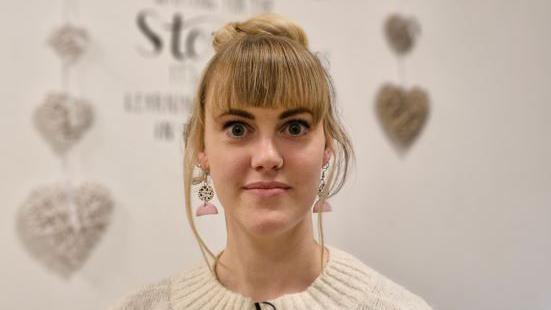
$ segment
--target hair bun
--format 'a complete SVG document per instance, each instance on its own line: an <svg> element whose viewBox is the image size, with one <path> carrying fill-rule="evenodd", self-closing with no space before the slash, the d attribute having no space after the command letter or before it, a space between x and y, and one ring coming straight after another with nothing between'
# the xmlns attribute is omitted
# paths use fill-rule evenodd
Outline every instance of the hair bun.
<svg viewBox="0 0 551 310"><path fill-rule="evenodd" d="M214 33L213 46L216 52L219 52L225 44L235 39L248 35L268 34L270 35L286 37L299 43L306 48L308 48L308 42L306 34L302 28L296 23L282 16L271 13L260 15L251 18L243 22L232 22L228 23Z"/></svg>

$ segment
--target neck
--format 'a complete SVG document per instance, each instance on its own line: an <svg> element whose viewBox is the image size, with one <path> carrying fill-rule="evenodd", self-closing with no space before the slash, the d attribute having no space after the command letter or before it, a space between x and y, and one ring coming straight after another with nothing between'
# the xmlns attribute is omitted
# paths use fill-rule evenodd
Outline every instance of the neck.
<svg viewBox="0 0 551 310"><path fill-rule="evenodd" d="M306 290L311 283L318 277L322 270L321 261L321 247L313 237L311 216L307 218L288 231L277 236L258 238L252 237L246 233L234 234L228 233L227 245L220 255L215 268L219 282L228 289L249 297L256 301L261 301L274 299L285 294L297 293ZM324 251L324 266L328 258L328 252ZM228 229L229 232L237 230Z"/></svg>

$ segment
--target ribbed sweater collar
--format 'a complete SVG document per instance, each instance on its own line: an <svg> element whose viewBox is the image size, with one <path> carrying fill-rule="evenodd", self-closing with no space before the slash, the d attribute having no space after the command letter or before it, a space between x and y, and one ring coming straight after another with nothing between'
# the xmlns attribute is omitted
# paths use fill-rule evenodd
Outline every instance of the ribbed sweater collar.
<svg viewBox="0 0 551 310"><path fill-rule="evenodd" d="M323 271L309 286L306 290L297 293L287 294L268 301L278 309L345 309L358 302L364 290L366 281L369 276L361 267L361 263L356 258L341 250L325 244L329 254L328 261ZM256 309L252 299L230 290L225 287L216 279L207 266L203 263L189 271L176 276L171 280L170 289L170 302L173 310L226 309ZM262 309L273 309L269 305L261 304Z"/></svg>

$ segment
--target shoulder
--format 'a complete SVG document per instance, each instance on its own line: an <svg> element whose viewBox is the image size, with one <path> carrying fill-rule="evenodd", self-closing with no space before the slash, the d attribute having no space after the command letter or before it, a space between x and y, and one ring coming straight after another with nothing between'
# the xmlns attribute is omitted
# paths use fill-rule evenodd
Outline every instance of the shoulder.
<svg viewBox="0 0 551 310"><path fill-rule="evenodd" d="M356 310L379 309L406 310L432 310L431 306L422 298L364 263L359 259L346 251L331 247L337 257L336 262L343 270L347 269L346 273L354 280L351 280L358 288L362 292L358 297L359 302Z"/></svg>
<svg viewBox="0 0 551 310"><path fill-rule="evenodd" d="M107 310L172 310L170 301L170 297L175 286L175 283L179 283L185 280L193 282L193 279L197 276L208 272L208 268L203 263L197 263L189 268L174 274L154 283L146 285L127 294L120 298L112 305Z"/></svg>
<svg viewBox="0 0 551 310"><path fill-rule="evenodd" d="M170 278L167 278L161 281L144 286L126 295L121 298L108 308L108 310L170 310L169 301Z"/></svg>

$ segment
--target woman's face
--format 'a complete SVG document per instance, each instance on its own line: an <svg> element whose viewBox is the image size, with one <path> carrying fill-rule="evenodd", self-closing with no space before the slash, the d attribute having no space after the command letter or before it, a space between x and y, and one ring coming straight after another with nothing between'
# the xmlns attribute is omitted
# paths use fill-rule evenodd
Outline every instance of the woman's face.
<svg viewBox="0 0 551 310"><path fill-rule="evenodd" d="M208 168L219 200L223 206L230 226L236 224L257 236L275 234L288 230L311 214L310 208L315 200L320 180L322 166L330 159L331 148L327 148L322 122L314 126L312 115L307 109L263 108L240 107L234 110L214 114L207 103L205 121L205 150L198 155L200 166Z"/></svg>

